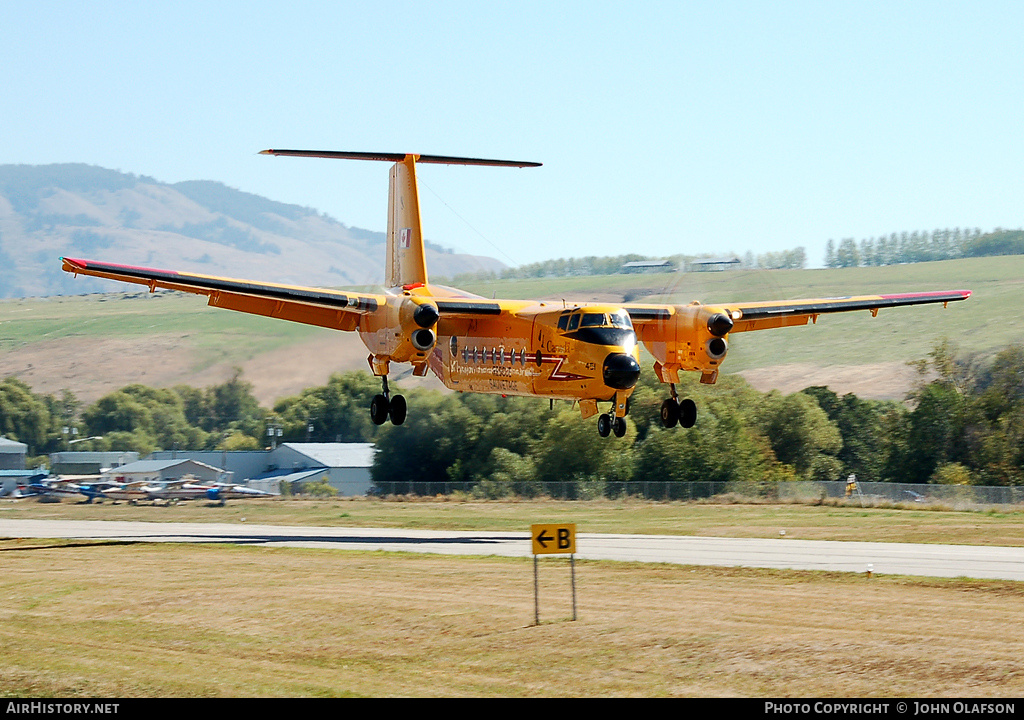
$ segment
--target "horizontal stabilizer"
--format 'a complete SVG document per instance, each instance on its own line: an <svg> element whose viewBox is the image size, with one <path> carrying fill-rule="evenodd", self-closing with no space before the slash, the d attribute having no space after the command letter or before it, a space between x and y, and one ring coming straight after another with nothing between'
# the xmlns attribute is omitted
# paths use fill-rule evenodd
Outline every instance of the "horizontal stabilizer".
<svg viewBox="0 0 1024 720"><path fill-rule="evenodd" d="M470 158L430 155L422 155L398 153L381 153L330 151L296 150L267 149L258 154L281 156L368 160L394 162L401 162L410 155L419 163L516 167L539 167L542 163Z"/></svg>

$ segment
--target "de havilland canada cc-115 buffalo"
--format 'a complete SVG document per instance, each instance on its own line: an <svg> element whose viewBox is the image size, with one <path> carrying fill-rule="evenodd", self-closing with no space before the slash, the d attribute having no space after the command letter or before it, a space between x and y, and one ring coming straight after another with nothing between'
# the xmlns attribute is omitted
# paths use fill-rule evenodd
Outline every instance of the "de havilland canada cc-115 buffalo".
<svg viewBox="0 0 1024 720"><path fill-rule="evenodd" d="M585 419L596 415L599 435L625 435L629 399L640 376L639 343L654 357L654 370L660 382L669 385L669 395L660 407L663 425L692 427L698 414L693 400L678 398L675 387L681 371L698 372L702 383L714 383L727 353L730 333L803 325L823 314L861 310L877 315L878 309L966 300L972 293L967 290L906 293L837 298L713 304L665 304L634 302L618 304L488 299L428 282L416 173L417 163L519 167L537 167L538 163L408 154L289 150L264 150L266 155L385 161L391 163L384 293L380 294L284 285L62 257L65 272L146 285L152 293L158 288L206 295L211 306L357 333L369 350L368 363L373 374L381 379L382 391L371 401L370 414L375 424L403 424L408 406L403 396L389 391L388 378L392 363L411 363L415 377L431 371L449 388L457 391L542 397L575 401ZM599 403L610 403L610 409L602 414Z"/></svg>

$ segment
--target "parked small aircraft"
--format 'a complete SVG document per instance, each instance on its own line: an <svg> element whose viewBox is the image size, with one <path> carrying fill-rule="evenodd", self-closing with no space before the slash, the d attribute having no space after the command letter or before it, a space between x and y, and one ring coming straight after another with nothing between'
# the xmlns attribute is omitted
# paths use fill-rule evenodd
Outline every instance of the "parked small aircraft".
<svg viewBox="0 0 1024 720"><path fill-rule="evenodd" d="M714 383L727 353L729 333L804 325L824 314L867 309L874 317L881 308L966 300L972 292L963 290L782 301L679 305L648 303L601 304L487 299L429 282L424 254L416 173L417 163L519 167L538 167L536 163L424 155L271 149L263 155L391 161L384 294L341 291L258 282L62 257L64 271L139 284L205 295L212 306L358 333L369 351L368 363L373 374L381 378L382 390L370 403L372 422L402 425L408 408L403 396L389 392L388 379L391 363L410 363L417 377L431 370L449 388L459 391L544 397L576 401L584 419L599 414L598 403L610 403L610 410L598 416L599 435L625 435L629 400L640 374L638 342L642 342L654 359L654 372L670 390L660 409L663 425L692 427L698 414L694 401L676 396L679 371L699 372L703 383Z"/></svg>
<svg viewBox="0 0 1024 720"><path fill-rule="evenodd" d="M155 501L160 500L171 503L176 503L180 501L206 499L223 503L228 499L273 497L275 494L229 483L199 483L189 479L154 482L136 481L125 483L111 483L96 495L102 499L125 500L132 504L136 504L141 501Z"/></svg>
<svg viewBox="0 0 1024 720"><path fill-rule="evenodd" d="M127 501L134 504L141 500L150 499L145 489L147 485L147 481L134 481L125 483L114 483L109 487L103 490L102 496L106 499Z"/></svg>
<svg viewBox="0 0 1024 720"><path fill-rule="evenodd" d="M146 484L142 488L150 500L162 500L174 503L186 500L206 499L223 503L228 499L272 497L274 494L238 485L219 483L198 483L193 480L177 480Z"/></svg>

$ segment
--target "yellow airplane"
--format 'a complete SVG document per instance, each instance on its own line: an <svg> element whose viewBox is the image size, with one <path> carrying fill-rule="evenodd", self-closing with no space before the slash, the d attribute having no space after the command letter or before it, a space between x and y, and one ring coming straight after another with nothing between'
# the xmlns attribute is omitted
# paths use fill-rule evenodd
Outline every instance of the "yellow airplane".
<svg viewBox="0 0 1024 720"><path fill-rule="evenodd" d="M407 154L288 150L264 150L267 155L391 161L385 294L361 293L258 282L68 258L61 258L66 272L147 285L152 292L159 288L206 295L211 306L358 333L369 351L368 362L373 374L381 378L383 391L372 399L370 412L373 423L402 425L408 408L403 396L389 392L388 379L391 363L410 363L417 377L431 370L447 387L455 391L548 397L576 402L584 419L598 414L598 434L624 436L630 398L640 375L639 343L643 343L655 360L654 369L660 382L669 385L670 395L661 405L661 419L665 427L693 427L698 412L692 399L678 399L675 387L681 371L700 372L702 383L714 383L727 353L730 333L803 325L823 314L867 309L874 317L881 308L965 300L972 294L965 290L767 302L677 305L645 303L598 304L551 301L491 300L429 282L424 254L416 173L417 163L519 167L537 167L537 163ZM610 403L609 412L600 413L599 403Z"/></svg>

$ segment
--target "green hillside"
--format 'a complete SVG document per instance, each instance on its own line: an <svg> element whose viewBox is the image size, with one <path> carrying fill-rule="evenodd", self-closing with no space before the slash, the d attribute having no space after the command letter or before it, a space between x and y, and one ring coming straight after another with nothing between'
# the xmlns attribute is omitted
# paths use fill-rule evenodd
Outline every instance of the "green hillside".
<svg viewBox="0 0 1024 720"><path fill-rule="evenodd" d="M496 281L466 285L465 289L487 297L619 301L642 298L665 302L721 302L954 289L972 289L975 296L963 303L884 310L874 319L866 312L821 317L816 325L731 335L729 355L722 370L726 373L796 364L824 367L895 364L924 358L939 340L949 337L964 351L988 356L1006 345L1024 342L1024 255L867 268L624 275ZM229 378L232 366L244 367L247 376L269 401L295 389L269 386L286 372L299 387L323 383L330 372L366 368L366 352L356 336L206 307L204 298L174 293L135 293L0 300L0 376L17 375L47 393L65 387L87 396L125 384L131 379L156 383L153 372L132 374L136 367L118 367L119 354L127 348L153 348L153 365L177 363L180 372L159 382L198 384L210 381L212 371ZM69 360L44 369L44 360L69 348L73 348ZM85 378L103 376L103 384L87 392L74 386ZM90 360L78 348L104 349ZM67 363L79 363L75 373L66 374ZM316 364L319 375L302 375Z"/></svg>
<svg viewBox="0 0 1024 720"><path fill-rule="evenodd" d="M157 336L172 335L186 339L194 355L194 368L198 370L217 360L226 359L237 362L306 338L322 330L292 323L277 322L260 317L208 308L204 298L172 292L133 292L77 296L63 296L0 301L0 354L49 341L87 338L100 342L109 338L130 338L142 343Z"/></svg>

